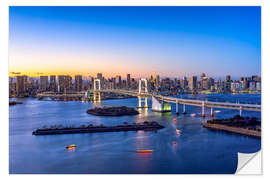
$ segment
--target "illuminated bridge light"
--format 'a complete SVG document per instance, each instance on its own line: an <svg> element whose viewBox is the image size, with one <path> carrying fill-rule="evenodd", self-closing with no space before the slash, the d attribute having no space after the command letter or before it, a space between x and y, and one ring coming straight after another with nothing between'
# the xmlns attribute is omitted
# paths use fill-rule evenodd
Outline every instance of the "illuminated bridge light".
<svg viewBox="0 0 270 180"><path fill-rule="evenodd" d="M158 100L153 96L152 97L152 111L161 112L171 112L171 104L167 103L161 102Z"/></svg>

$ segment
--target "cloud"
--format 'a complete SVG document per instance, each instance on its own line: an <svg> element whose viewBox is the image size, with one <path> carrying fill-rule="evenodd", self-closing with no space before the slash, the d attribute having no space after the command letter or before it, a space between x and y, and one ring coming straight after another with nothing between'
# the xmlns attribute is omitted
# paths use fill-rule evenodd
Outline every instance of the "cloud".
<svg viewBox="0 0 270 180"><path fill-rule="evenodd" d="M9 72L12 74L18 75L22 73L20 72Z"/></svg>

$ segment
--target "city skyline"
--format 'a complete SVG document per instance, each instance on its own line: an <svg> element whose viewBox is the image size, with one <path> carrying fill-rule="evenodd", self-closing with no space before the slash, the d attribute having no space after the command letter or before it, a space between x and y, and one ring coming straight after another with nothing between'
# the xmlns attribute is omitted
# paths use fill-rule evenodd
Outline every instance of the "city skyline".
<svg viewBox="0 0 270 180"><path fill-rule="evenodd" d="M92 78L96 79L97 78L98 80L98 74L101 74L103 78L108 79L115 78L118 76L122 77L123 79L127 79L127 75L131 76L129 77L138 80L142 78L150 79L154 74L155 78L157 76L162 79L170 78L171 79L177 79L190 78L194 76L200 79L200 75L205 74L205 77L209 78L213 78L215 80L225 80L228 75L231 79L232 80L236 81L242 78L246 78L254 76L262 77L260 76L262 75L254 74L250 76L233 77L229 74L225 75L227 76L217 77L214 77L208 76L208 74L204 72L195 74L194 75L186 76L171 77L165 76L160 76L160 74L154 72L151 74L149 74L144 77L136 77L132 75L134 74L128 73L128 72L123 75L120 75L118 74L114 76L110 76L106 77L102 72L92 73L94 75L84 76L79 73L77 73L73 75L67 73L59 74L38 73L36 76L29 76L26 74L24 74L16 72L8 72L10 73L9 77L16 78L14 77L21 76L26 76L30 78L38 79L41 77L45 76L49 77L54 76L58 78L60 76L69 76L74 79L75 79L76 76L82 76L82 79L85 80L91 80Z"/></svg>
<svg viewBox="0 0 270 180"><path fill-rule="evenodd" d="M260 57L261 45L260 35L261 37L260 7L137 7L10 7L9 67L10 75L15 77L18 72L30 76L69 74L74 77L78 73L85 77L94 76L100 71L106 78L118 75L124 76L131 71L134 78L147 77L154 72L162 77L179 77L197 75L204 71L211 77L217 78L224 77L229 74L234 78L245 77L253 75L260 75L261 68Z"/></svg>
<svg viewBox="0 0 270 180"><path fill-rule="evenodd" d="M245 174L242 160L245 155L260 153L262 149L261 141L263 130L261 122L263 86L261 67L261 6L81 6L52 6L9 6L8 53L8 96L9 100L8 117L9 165L8 169L10 174L176 174ZM259 172L259 167L254 166L254 170Z"/></svg>
<svg viewBox="0 0 270 180"><path fill-rule="evenodd" d="M110 78L105 78L101 73L97 73L96 77L89 77L89 79L84 79L82 75L75 75L74 78L69 75L61 75L41 76L35 79L33 78L28 78L28 76L23 75L9 78L10 95L14 95L14 93L24 94L25 93L30 92L35 94L38 89L40 93L49 90L53 92L64 93L66 90L71 91L79 92L83 90L95 89L96 83L98 80L99 84L99 88L120 89L136 89L141 87L141 82L144 81L146 86L150 85L151 92L152 90L161 92L165 90L171 90L180 92L193 93L199 91L209 90L212 92L243 92L261 92L261 77L256 75L249 77L242 77L237 80L233 80L230 75L227 75L225 80L223 81L220 79L216 80L211 77L207 77L205 73L201 73L200 77L195 76L171 79L169 78L163 78L158 75L153 74L150 78L143 78L139 79L133 78L130 73L125 77L118 76Z"/></svg>

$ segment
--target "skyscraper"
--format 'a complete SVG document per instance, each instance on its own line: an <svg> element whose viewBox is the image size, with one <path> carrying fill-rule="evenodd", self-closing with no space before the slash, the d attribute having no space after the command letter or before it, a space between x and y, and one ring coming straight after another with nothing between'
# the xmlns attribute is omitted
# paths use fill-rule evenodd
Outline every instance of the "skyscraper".
<svg viewBox="0 0 270 180"><path fill-rule="evenodd" d="M230 81L231 80L231 76L229 75L226 76L226 81Z"/></svg>
<svg viewBox="0 0 270 180"><path fill-rule="evenodd" d="M229 75L226 76L225 86L225 90L226 92L230 92L231 90L231 76Z"/></svg>
<svg viewBox="0 0 270 180"><path fill-rule="evenodd" d="M67 90L70 90L72 87L72 77L68 75L66 81L67 86Z"/></svg>
<svg viewBox="0 0 270 180"><path fill-rule="evenodd" d="M50 91L56 92L56 86L57 88L56 83L56 76L55 75L51 75L50 78L50 83L49 87Z"/></svg>
<svg viewBox="0 0 270 180"><path fill-rule="evenodd" d="M71 89L72 85L72 77L67 75L59 75L58 78L58 83L59 89L58 87L59 92L65 93L66 91Z"/></svg>
<svg viewBox="0 0 270 180"><path fill-rule="evenodd" d="M18 96L19 96L24 94L26 89L25 88L25 77L23 76L16 76L16 91Z"/></svg>
<svg viewBox="0 0 270 180"><path fill-rule="evenodd" d="M161 76L157 75L155 81L156 88L158 88L160 84L160 77Z"/></svg>
<svg viewBox="0 0 270 180"><path fill-rule="evenodd" d="M256 89L256 82L254 81L250 81L249 84L249 90L251 91L255 91Z"/></svg>
<svg viewBox="0 0 270 180"><path fill-rule="evenodd" d="M131 83L131 79L130 74L127 74L127 87L130 88Z"/></svg>
<svg viewBox="0 0 270 180"><path fill-rule="evenodd" d="M201 85L202 89L206 90L210 88L209 84L208 79L207 77L201 77Z"/></svg>
<svg viewBox="0 0 270 180"><path fill-rule="evenodd" d="M197 84L197 76L193 76L191 77L190 78L188 84L190 90L196 90Z"/></svg>
<svg viewBox="0 0 270 180"><path fill-rule="evenodd" d="M82 75L76 75L75 78L75 91L82 91L82 85L83 81L82 80Z"/></svg>
<svg viewBox="0 0 270 180"><path fill-rule="evenodd" d="M119 88L121 88L122 83L121 76L119 75L117 76L116 77L116 86Z"/></svg>
<svg viewBox="0 0 270 180"><path fill-rule="evenodd" d="M203 73L200 75L202 81L206 76L206 75L207 74Z"/></svg>
<svg viewBox="0 0 270 180"><path fill-rule="evenodd" d="M24 91L27 92L28 88L27 84L28 82L28 76L24 75L21 77L23 77L24 85Z"/></svg>
<svg viewBox="0 0 270 180"><path fill-rule="evenodd" d="M46 91L48 87L48 76L40 76L40 90L42 91Z"/></svg>
<svg viewBox="0 0 270 180"><path fill-rule="evenodd" d="M184 77L180 80L180 84L182 89L186 89L188 85L188 82L186 77Z"/></svg>
<svg viewBox="0 0 270 180"><path fill-rule="evenodd" d="M13 94L15 91L16 83L14 83L14 78L13 77L9 77L9 94Z"/></svg>
<svg viewBox="0 0 270 180"><path fill-rule="evenodd" d="M103 80L102 79L102 73L97 73L97 79Z"/></svg>

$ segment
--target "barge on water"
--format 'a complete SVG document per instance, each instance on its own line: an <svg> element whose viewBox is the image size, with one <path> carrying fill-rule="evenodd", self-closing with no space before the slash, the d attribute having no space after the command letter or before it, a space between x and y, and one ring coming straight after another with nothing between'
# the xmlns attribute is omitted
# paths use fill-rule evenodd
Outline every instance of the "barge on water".
<svg viewBox="0 0 270 180"><path fill-rule="evenodd" d="M151 131L156 131L159 129L161 129L165 127L161 125L154 121L150 122L145 121L144 123L134 123L131 125L126 124L122 125L114 126L108 126L106 127L102 125L98 126L94 126L90 125L81 127L70 127L56 128L52 128L38 129L32 132L32 135L47 135L66 134L85 133L89 133L106 132L110 132L129 131L136 131L140 130Z"/></svg>

